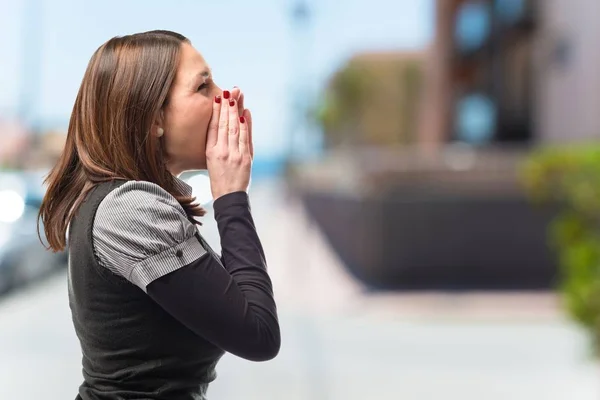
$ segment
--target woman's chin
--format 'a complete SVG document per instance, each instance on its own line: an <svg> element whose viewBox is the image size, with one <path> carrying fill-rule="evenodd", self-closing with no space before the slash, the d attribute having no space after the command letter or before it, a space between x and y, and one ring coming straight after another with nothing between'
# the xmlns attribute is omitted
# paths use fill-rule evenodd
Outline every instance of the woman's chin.
<svg viewBox="0 0 600 400"><path fill-rule="evenodd" d="M202 159L200 160L195 160L187 165L186 166L186 170L206 170L207 168L207 164L206 159Z"/></svg>
<svg viewBox="0 0 600 400"><path fill-rule="evenodd" d="M183 165L174 166L174 165L169 166L169 170L173 175L178 176L182 174L183 173L190 171L195 171L199 170L200 171L207 170L207 167L205 159L204 161L196 162Z"/></svg>

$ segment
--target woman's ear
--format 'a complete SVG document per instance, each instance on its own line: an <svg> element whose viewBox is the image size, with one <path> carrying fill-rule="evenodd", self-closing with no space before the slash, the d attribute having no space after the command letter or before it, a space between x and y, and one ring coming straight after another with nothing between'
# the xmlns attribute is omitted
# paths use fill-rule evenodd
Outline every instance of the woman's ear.
<svg viewBox="0 0 600 400"><path fill-rule="evenodd" d="M153 129L153 134L157 137L161 137L163 136L165 131L164 128L164 115L162 110L160 110L153 124L152 131Z"/></svg>

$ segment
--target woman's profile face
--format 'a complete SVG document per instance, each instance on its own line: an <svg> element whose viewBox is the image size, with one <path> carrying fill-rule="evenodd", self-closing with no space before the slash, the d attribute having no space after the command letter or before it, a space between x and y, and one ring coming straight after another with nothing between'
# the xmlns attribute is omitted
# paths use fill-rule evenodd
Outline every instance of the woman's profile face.
<svg viewBox="0 0 600 400"><path fill-rule="evenodd" d="M169 162L168 166L171 172L176 175L186 170L197 169L206 169L206 143L208 126L212 113L214 97L221 94L221 89L213 82L210 68L200 53L191 44L183 43L181 48L179 64L174 81L170 90L167 104L164 108L159 124L164 130L163 138Z"/></svg>

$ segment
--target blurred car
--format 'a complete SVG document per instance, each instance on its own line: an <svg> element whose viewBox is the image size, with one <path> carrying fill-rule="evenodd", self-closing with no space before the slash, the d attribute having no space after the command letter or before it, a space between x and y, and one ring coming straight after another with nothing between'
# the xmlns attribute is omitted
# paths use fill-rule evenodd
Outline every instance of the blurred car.
<svg viewBox="0 0 600 400"><path fill-rule="evenodd" d="M66 252L54 253L46 249L39 239L37 230L38 222L37 216L44 193L43 181L44 171L36 171L32 172L0 172L0 294L22 286L41 278L58 269L66 266L67 259ZM46 239L41 224L40 231L42 241Z"/></svg>

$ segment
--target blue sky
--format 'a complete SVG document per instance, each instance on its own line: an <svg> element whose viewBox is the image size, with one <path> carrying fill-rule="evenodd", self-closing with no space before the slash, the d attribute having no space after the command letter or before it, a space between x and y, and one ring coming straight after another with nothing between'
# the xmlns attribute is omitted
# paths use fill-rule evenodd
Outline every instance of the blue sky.
<svg viewBox="0 0 600 400"><path fill-rule="evenodd" d="M35 86L36 68L23 67L23 31L39 35L39 95L34 104L34 116L44 124L61 123L67 120L84 70L93 51L109 37L153 29L171 29L188 36L212 66L217 81L223 87L240 86L245 92L248 106L253 112L256 151L265 155L281 153L285 147L292 99L290 88L298 81L297 73L303 73L302 84L312 88L319 88L330 74L355 52L363 51L417 48L426 45L432 36L433 0L311 0L313 14L309 32L302 37L299 52L290 23L290 10L293 2L288 0L219 1L189 0L158 1L154 0L113 0L93 1L71 0L0 0L0 37L16 39L0 41L0 116L11 116L16 112L20 87L25 82ZM23 26L23 10L27 1L40 11L38 21L31 19Z"/></svg>

